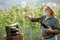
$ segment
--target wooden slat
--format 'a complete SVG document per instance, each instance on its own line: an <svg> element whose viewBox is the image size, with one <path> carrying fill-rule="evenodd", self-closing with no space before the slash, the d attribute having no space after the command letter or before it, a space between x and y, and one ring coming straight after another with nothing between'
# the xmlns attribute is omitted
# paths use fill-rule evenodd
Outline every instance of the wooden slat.
<svg viewBox="0 0 60 40"><path fill-rule="evenodd" d="M19 34L17 35L9 37L12 39L10 40L24 40L24 35L23 34ZM7 36L4 36L4 40L7 40Z"/></svg>

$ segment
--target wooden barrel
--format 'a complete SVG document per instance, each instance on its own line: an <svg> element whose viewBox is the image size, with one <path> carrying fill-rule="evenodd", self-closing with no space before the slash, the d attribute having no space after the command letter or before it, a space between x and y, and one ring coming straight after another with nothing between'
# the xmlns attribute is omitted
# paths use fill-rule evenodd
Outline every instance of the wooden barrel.
<svg viewBox="0 0 60 40"><path fill-rule="evenodd" d="M13 40L24 40L24 35L22 34L24 33L13 36L10 36L10 39ZM7 40L7 36L5 34L4 39L5 40Z"/></svg>

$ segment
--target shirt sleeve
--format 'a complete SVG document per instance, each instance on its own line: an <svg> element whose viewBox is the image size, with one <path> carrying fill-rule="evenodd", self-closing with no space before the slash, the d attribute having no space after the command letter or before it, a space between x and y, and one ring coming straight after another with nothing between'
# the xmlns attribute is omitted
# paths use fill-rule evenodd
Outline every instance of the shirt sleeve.
<svg viewBox="0 0 60 40"><path fill-rule="evenodd" d="M38 22L44 18L44 16L40 16L42 17L32 18L31 21L34 22Z"/></svg>
<svg viewBox="0 0 60 40"><path fill-rule="evenodd" d="M54 31L57 35L58 34L60 33L60 25L57 19L54 19L53 25L55 29Z"/></svg>

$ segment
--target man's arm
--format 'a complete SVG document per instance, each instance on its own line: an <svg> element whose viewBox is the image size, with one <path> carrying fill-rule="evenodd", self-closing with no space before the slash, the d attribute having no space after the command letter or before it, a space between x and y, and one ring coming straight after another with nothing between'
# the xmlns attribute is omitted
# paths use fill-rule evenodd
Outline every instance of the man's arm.
<svg viewBox="0 0 60 40"><path fill-rule="evenodd" d="M59 34L60 32L60 27L59 23L57 19L54 19L53 23L53 27L56 29L46 29L46 32L50 33Z"/></svg>
<svg viewBox="0 0 60 40"><path fill-rule="evenodd" d="M47 34L48 33L59 34L60 32L60 27L59 23L57 19L54 19L53 24L53 25L55 29L48 29L50 28L46 29Z"/></svg>
<svg viewBox="0 0 60 40"><path fill-rule="evenodd" d="M38 22L44 17L39 17L35 18L30 15L29 14L25 12L26 13L22 13L33 22Z"/></svg>
<svg viewBox="0 0 60 40"><path fill-rule="evenodd" d="M57 19L55 19L53 23L53 25L55 29L56 30L52 30L57 34L59 34L60 32L60 25Z"/></svg>

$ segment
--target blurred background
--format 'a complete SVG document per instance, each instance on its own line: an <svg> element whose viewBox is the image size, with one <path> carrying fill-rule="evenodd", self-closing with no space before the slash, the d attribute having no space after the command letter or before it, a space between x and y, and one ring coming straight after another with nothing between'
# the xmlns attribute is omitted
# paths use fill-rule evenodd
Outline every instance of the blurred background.
<svg viewBox="0 0 60 40"><path fill-rule="evenodd" d="M55 12L55 17L56 15L57 19L59 19L60 22L60 0L0 0L0 40L4 40L3 39L4 34L6 34L5 30L5 26L10 24L17 23L18 23L19 27L19 33L24 33L24 40L40 40L41 36L41 32L39 31L41 31L40 24L39 23L35 23L31 22L28 18L25 18L23 14L21 13L23 13L25 9L23 8L25 7L28 13L31 15L35 17L42 16L44 12L43 11L44 6L45 4L49 3L53 4L52 3L57 7L54 8ZM59 40L59 36L58 34L58 38Z"/></svg>

